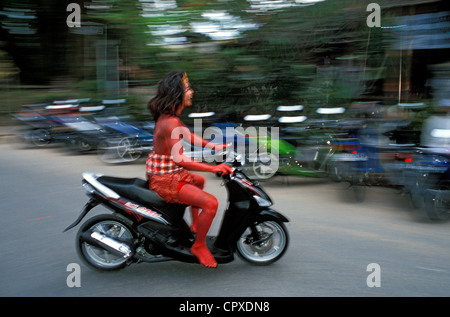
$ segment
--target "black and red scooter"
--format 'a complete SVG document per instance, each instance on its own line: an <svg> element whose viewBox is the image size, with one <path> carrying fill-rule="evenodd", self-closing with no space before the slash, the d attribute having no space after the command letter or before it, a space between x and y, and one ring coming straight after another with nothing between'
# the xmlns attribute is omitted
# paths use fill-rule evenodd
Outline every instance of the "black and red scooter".
<svg viewBox="0 0 450 317"><path fill-rule="evenodd" d="M76 236L76 246L78 254L85 263L94 268L107 271L120 269L131 263L145 262L150 263L173 260L198 264L197 258L189 251L195 238L184 218L186 205L167 203L153 191L149 190L147 181L139 178L118 178L85 172L82 183L89 198L77 220L64 230L65 232L78 225L91 209L102 204L114 212L94 216L83 223ZM249 179L240 169L240 156L235 153L228 153L227 163L234 167L234 173L221 176L228 193L228 202L217 237L207 236L207 242L210 250L218 263L227 263L233 261L235 253L248 262L258 265L268 265L280 259L287 250L289 239L288 232L284 223L288 222L287 218L273 209L271 199L257 183Z"/></svg>

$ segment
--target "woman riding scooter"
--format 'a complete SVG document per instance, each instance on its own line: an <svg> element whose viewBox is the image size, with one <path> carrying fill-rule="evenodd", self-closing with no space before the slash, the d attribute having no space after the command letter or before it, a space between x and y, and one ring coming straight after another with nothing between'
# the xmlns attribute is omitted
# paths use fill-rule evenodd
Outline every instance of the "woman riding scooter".
<svg viewBox="0 0 450 317"><path fill-rule="evenodd" d="M168 202L190 205L192 210L192 223L191 230L196 232L196 239L192 247L191 251L205 267L216 267L217 263L206 245L206 237L218 208L218 201L216 197L203 190L205 180L203 176L192 173L187 170L202 171L225 174L232 173L232 168L226 164L212 165L201 162L197 162L183 154L183 149L179 145L183 137L188 138L187 142L216 150L222 150L226 145L214 145L191 132L182 122L179 117L184 108L192 105L193 90L190 86L186 73L179 71L173 71L165 76L158 84L156 96L150 100L148 107L155 121L154 140L154 150L149 154L146 164L146 172L149 182L149 188L155 192Z"/></svg>

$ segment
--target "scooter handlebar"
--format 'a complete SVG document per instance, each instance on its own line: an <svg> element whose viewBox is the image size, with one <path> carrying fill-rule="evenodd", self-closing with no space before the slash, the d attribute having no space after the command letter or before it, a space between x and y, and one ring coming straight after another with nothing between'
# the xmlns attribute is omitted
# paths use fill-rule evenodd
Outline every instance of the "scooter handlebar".
<svg viewBox="0 0 450 317"><path fill-rule="evenodd" d="M233 159L230 161L223 162L233 168L234 166L238 166L242 165L241 161L242 159L241 155L235 152L228 149L228 150L223 152L222 154L224 157L224 159L226 155L231 155ZM224 173L220 172L216 172L216 176L218 177L222 177ZM219 162L218 164L220 164Z"/></svg>
<svg viewBox="0 0 450 317"><path fill-rule="evenodd" d="M215 174L217 177L221 177L223 176L228 175L230 174L226 174L224 175L223 172L219 171L220 172L216 172ZM234 165L228 162L223 163L226 164L232 168L232 170L234 170L233 166Z"/></svg>

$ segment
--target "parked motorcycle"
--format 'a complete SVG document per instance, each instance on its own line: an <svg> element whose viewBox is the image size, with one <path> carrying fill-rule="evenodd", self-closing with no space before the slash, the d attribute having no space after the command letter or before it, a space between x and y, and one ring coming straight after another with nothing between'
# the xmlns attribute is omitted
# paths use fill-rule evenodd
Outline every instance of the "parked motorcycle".
<svg viewBox="0 0 450 317"><path fill-rule="evenodd" d="M17 133L17 136L27 142L35 146L41 147L49 144L58 142L66 137L67 133L72 129L64 125L64 123L59 120L59 116L71 116L78 112L78 102L70 103L68 102L76 100L69 100L63 103L56 101L50 104L45 104L25 105L12 116L17 119L21 126Z"/></svg>
<svg viewBox="0 0 450 317"><path fill-rule="evenodd" d="M409 169L405 170L404 177L405 177L406 187L410 194L413 205L419 209L423 209L428 217L432 220L447 220L450 216L450 119L446 116L431 116L424 122L421 133L421 145L418 150Z"/></svg>
<svg viewBox="0 0 450 317"><path fill-rule="evenodd" d="M189 251L195 238L183 216L187 206L167 203L154 192L148 189L148 182L139 178L119 178L84 172L82 183L89 198L77 220L63 231L66 232L79 224L92 208L102 204L112 210L113 214L103 214L92 217L82 224L76 236L76 248L79 255L86 264L96 269L109 271L123 268L129 264L143 262L151 263L174 260L198 264L197 258ZM289 220L280 213L271 208L272 200L257 183L251 181L240 169L240 156L234 153L227 153L227 163L234 167L234 174L221 176L228 193L228 201L220 230L216 237L206 237L209 248L218 263L227 263L233 261L235 252L244 260L256 265L268 265L280 259L286 252L289 241L288 232L284 224Z"/></svg>
<svg viewBox="0 0 450 317"><path fill-rule="evenodd" d="M58 121L64 129L64 133L60 132L57 136L53 136L55 140L66 145L71 150L80 153L87 153L97 148L98 145L103 139L108 138L109 134L103 129L103 127L87 117L89 115L88 111L81 108L79 110L79 114L73 115L66 115L54 116L54 119L58 120Z"/></svg>
<svg viewBox="0 0 450 317"><path fill-rule="evenodd" d="M98 144L97 151L98 156L103 162L111 164L116 163L133 162L137 160L152 151L153 147L153 132L154 125L149 122L141 123L135 123L123 121L117 117L110 117L106 118L96 118L96 122L102 126L104 130L108 131L110 133L110 137L104 139Z"/></svg>
<svg viewBox="0 0 450 317"><path fill-rule="evenodd" d="M331 144L333 137L333 130L319 126L309 126L307 127L293 127L289 130L285 129L280 132L280 136L276 138L272 138L271 132L267 131L267 135L261 135L251 138L253 143L258 144L258 148L256 153L250 153L247 165L251 167L253 171L252 179L266 180L278 175L287 175L323 178L328 176L331 160L336 150ZM252 154L255 159L251 160Z"/></svg>
<svg viewBox="0 0 450 317"><path fill-rule="evenodd" d="M330 175L333 175L332 179L336 181L347 181L355 192L355 196L358 201L364 201L367 187L374 186L392 186L401 187L405 186L404 171L409 168L416 151L416 144L412 143L398 143L400 139L396 130L402 124L394 121L376 122L368 126L366 120L348 120L342 128L348 131L348 137L334 145L342 147L342 151L334 156Z"/></svg>
<svg viewBox="0 0 450 317"><path fill-rule="evenodd" d="M44 146L52 143L63 144L70 149L80 153L88 152L97 146L98 142L103 139L108 137L102 127L92 120L88 118L92 114L103 110L104 106L85 105L91 99L88 98L84 99L75 99L60 101L55 101L50 104L46 104L25 106L13 115L22 123L22 127L17 135L35 146Z"/></svg>
<svg viewBox="0 0 450 317"><path fill-rule="evenodd" d="M406 188L410 195L414 207L418 209L423 209L428 217L432 220L444 220L449 218L450 214L450 160L449 156L426 151L429 149L422 148L418 154L414 158L414 162L409 169L405 170L405 178Z"/></svg>

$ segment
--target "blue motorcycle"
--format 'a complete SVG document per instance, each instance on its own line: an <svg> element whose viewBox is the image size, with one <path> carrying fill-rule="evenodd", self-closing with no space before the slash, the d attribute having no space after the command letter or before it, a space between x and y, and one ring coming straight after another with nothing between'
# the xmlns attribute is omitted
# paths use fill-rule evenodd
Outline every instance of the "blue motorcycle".
<svg viewBox="0 0 450 317"><path fill-rule="evenodd" d="M112 137L110 137L101 141L98 146L97 151L99 157L103 162L111 164L118 163L132 163L153 150L153 133L154 125L152 122L136 123L128 122L121 120L117 117L110 117L108 118L97 118L96 122L102 126L106 130L111 132Z"/></svg>

